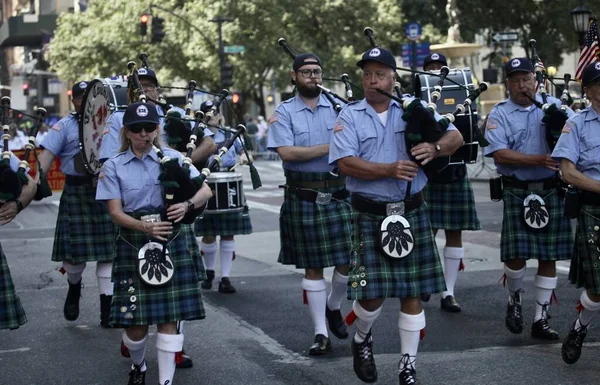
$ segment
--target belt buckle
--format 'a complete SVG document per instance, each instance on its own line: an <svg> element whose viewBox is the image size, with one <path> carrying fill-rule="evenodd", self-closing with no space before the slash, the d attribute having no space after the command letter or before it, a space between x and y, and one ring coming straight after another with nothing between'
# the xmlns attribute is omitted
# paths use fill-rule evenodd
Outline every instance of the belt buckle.
<svg viewBox="0 0 600 385"><path fill-rule="evenodd" d="M140 217L140 219L142 222L153 223L157 222L161 222L161 215L159 214L150 214L148 215L144 215Z"/></svg>
<svg viewBox="0 0 600 385"><path fill-rule="evenodd" d="M317 196L315 202L316 204L323 205L327 205L331 202L332 194L330 193L317 192Z"/></svg>
<svg viewBox="0 0 600 385"><path fill-rule="evenodd" d="M386 204L386 214L387 216L394 215L404 215L405 211L405 203L406 202L402 201L401 202L397 202L389 203Z"/></svg>
<svg viewBox="0 0 600 385"><path fill-rule="evenodd" d="M528 188L528 189L533 191L534 190L544 190L544 183L542 182L536 182L534 183L529 183Z"/></svg>

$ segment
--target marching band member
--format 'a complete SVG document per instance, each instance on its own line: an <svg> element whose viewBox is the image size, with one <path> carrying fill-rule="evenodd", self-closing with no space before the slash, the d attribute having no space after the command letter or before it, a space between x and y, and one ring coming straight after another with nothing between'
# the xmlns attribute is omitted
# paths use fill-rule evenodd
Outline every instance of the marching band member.
<svg viewBox="0 0 600 385"><path fill-rule="evenodd" d="M317 85L322 83L322 65L319 57L311 53L296 55L293 63L292 80L299 94L280 104L269 121L268 138L268 149L277 152L283 161L283 167L286 178L286 188L280 216L280 226L281 248L278 261L283 264L292 264L306 270L302 285L304 292L304 301L308 306L314 329L314 342L309 351L309 355L322 355L331 350L331 343L327 329L326 320L332 333L337 337L344 339L348 336L340 308L341 302L346 296L349 253L351 249L350 237L351 211L348 206L348 193L345 188L345 179L331 174L332 167L328 165L329 143L337 114L332 105L321 92ZM330 293L327 297L327 286L323 274L323 269L335 265Z"/></svg>
<svg viewBox="0 0 600 385"><path fill-rule="evenodd" d="M27 322L27 318L19 297L16 293L5 254L0 243L0 286L1 290L0 299L0 329L16 329ZM23 185L21 193L17 199L11 200L4 200L2 195L5 186L1 186L5 179L0 173L0 199L2 202L0 205L0 226L10 223L24 208L28 206L33 199L36 191L36 183L28 174L29 184ZM19 160L12 152L8 166L12 171L17 172L19 164ZM3 143L0 143L0 151L4 150Z"/></svg>
<svg viewBox="0 0 600 385"><path fill-rule="evenodd" d="M347 175L347 187L351 194L352 206L356 212L354 220L355 247L352 253L349 277L349 296L354 299L353 311L357 318L357 330L351 342L355 374L364 382L375 382L378 376L373 354L371 327L381 312L385 298L400 298L401 308L398 322L401 342L399 372L400 385L416 384L415 363L421 330L425 328L425 317L420 298L421 293L438 293L445 289L441 265L421 192L427 181L423 170L410 157L404 135L406 124L401 117L404 112L400 104L377 92L378 88L391 93L396 79L396 62L391 52L379 47L365 52L357 65L363 69L362 85L365 92L365 99L348 105L340 114L336 122L331 142L330 163L338 165L342 174ZM451 125L438 143L421 143L409 150L414 158L424 164L432 160L437 156L452 154L462 143L462 135ZM381 250L388 244L380 241L379 227L389 219L397 216L402 228L392 242L402 238L392 249L402 253L396 259ZM397 215L390 215L393 207L398 208ZM410 186L410 195L406 191L408 181Z"/></svg>
<svg viewBox="0 0 600 385"><path fill-rule="evenodd" d="M600 269L597 262L600 257L600 139L600 62L593 62L584 69L582 79L583 90L592 104L569 119L563 128L562 133L552 155L553 159L560 160L561 177L565 182L580 189L581 193L578 199L582 205L579 211L576 241L571 261L569 280L578 287L584 287L580 300L579 313L562 345L562 359L569 364L574 364L580 358L583 344L590 322L600 311Z"/></svg>
<svg viewBox="0 0 600 385"><path fill-rule="evenodd" d="M462 241L462 230L480 230L481 226L477 215L473 191L467 172L466 164L450 165L440 172L427 172L428 182L423 191L432 228L435 235L439 229L444 229L446 242L443 252L445 282L447 287L446 291L442 292L440 301L442 309L449 312L460 312L461 308L454 296L454 290L464 253ZM437 53L433 53L425 57L423 71L439 70L444 66L448 65L444 55Z"/></svg>
<svg viewBox="0 0 600 385"><path fill-rule="evenodd" d="M203 289L210 290L215 276L215 266L217 249L216 236L220 236L220 256L221 278L218 289L220 293L235 293L236 289L232 285L229 278L235 256L235 246L234 235L252 233L252 227L249 216L249 206L244 205L243 211L208 214L196 218L194 231L197 236L203 236L201 243L201 250L204 260L207 278L201 284ZM227 171L236 164L236 156L240 155L240 164L246 164L248 160L243 150L243 144L239 138L222 158L222 171ZM226 135L216 127L220 126L221 114L217 113L208 123L210 129L213 133L217 148L221 147L231 134ZM215 103L210 100L202 103L200 111L207 113ZM213 158L209 158L209 164Z"/></svg>
<svg viewBox="0 0 600 385"><path fill-rule="evenodd" d="M503 263L509 294L505 324L509 331L516 334L523 332L522 302L523 284L527 259L538 259L538 267L535 279L535 312L531 332L533 339L557 340L560 336L548 323L548 307L557 284L556 261L568 259L573 244L570 221L563 216L564 201L559 194L558 183L554 176L560 164L551 158L545 135L544 112L533 104L530 98L542 101L541 96L536 93L536 81L532 64L528 58L514 58L505 64L506 84L510 98L495 105L489 114L485 136L490 143L485 149L485 156L493 157L498 173L502 175L504 209L501 239L501 259ZM560 106L560 100L548 96L548 102Z"/></svg>
<svg viewBox="0 0 600 385"><path fill-rule="evenodd" d="M121 338L128 349L133 365L130 374L130 384L144 384L146 367L145 348L149 325L157 324L157 341L159 381L161 385L172 384L176 365L176 353L183 350L183 334L178 334L177 321L203 319L205 315L198 277L199 273L195 257L188 247L188 239L182 235L185 230L178 224L192 204L200 208L212 195L205 183L189 202L177 203L168 207L166 212L169 221L147 222L140 220L144 214L161 213L165 205L159 180L160 168L158 156L152 149L153 144L160 148L159 127L159 117L154 105L147 103L133 103L127 107L123 117L124 127L121 131L121 152L105 162L99 178L97 200L107 201L111 218L119 227L113 273L115 297L111 309L111 322L113 326L125 328ZM169 240L168 245L169 254L175 271L170 282L161 286L151 286L139 277L136 265L133 261L138 260L138 252L151 237L163 241ZM166 156L182 160L181 154L165 147L161 149ZM199 176L197 169L191 166L190 179ZM150 259L150 270L156 265ZM155 266L158 272L161 263Z"/></svg>
<svg viewBox="0 0 600 385"><path fill-rule="evenodd" d="M88 85L86 81L76 82L72 89L72 102L76 111L55 124L39 146L43 149L38 157L42 168L47 173L53 160L57 155L61 160L61 171L66 177L65 186L60 201L52 257L53 261L62 262L62 271L66 271L69 288L63 310L65 320L74 321L78 319L82 282L82 274L88 262L96 261L96 275L100 294L101 326L110 327L108 320L113 290L111 280L111 270L115 237L115 228L108 215L106 204L95 200L96 188L95 178L86 172L80 154L78 116L84 92Z"/></svg>

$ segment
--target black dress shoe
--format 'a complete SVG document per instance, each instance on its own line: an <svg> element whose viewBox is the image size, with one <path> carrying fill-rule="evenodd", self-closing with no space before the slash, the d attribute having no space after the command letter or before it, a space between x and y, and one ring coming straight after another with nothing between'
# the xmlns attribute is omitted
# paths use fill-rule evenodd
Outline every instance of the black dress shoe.
<svg viewBox="0 0 600 385"><path fill-rule="evenodd" d="M112 299L112 295L107 295L102 294L100 297L101 320L100 325L104 328L111 328L110 321L110 310Z"/></svg>
<svg viewBox="0 0 600 385"><path fill-rule="evenodd" d="M220 281L218 291L221 293L231 294L236 292L236 290L231 284L230 280L226 277L222 277Z"/></svg>
<svg viewBox="0 0 600 385"><path fill-rule="evenodd" d="M326 305L326 316L330 330L336 337L340 339L344 339L348 338L347 325L346 325L341 312L339 309L335 310L330 310Z"/></svg>
<svg viewBox="0 0 600 385"><path fill-rule="evenodd" d="M206 279L202 281L201 286L202 289L209 290L212 288L212 283L215 277L215 271L213 270L206 270Z"/></svg>
<svg viewBox="0 0 600 385"><path fill-rule="evenodd" d="M399 385L417 385L416 372L414 368L414 358L412 361L408 354L404 354L399 363Z"/></svg>
<svg viewBox="0 0 600 385"><path fill-rule="evenodd" d="M144 366L144 361L140 366L135 365L133 370L131 370L129 374L130 378L128 384L129 385L145 385L145 371L142 372L140 368Z"/></svg>
<svg viewBox="0 0 600 385"><path fill-rule="evenodd" d="M176 368L181 369L189 368L193 367L193 362L191 358L186 354L184 350L181 351L176 353L175 362L176 360Z"/></svg>
<svg viewBox="0 0 600 385"><path fill-rule="evenodd" d="M309 355L314 356L318 356L323 355L332 350L331 342L329 338L324 336L323 334L317 334L314 341L313 345L309 348Z"/></svg>
<svg viewBox="0 0 600 385"><path fill-rule="evenodd" d="M65 319L69 321L74 321L78 319L79 313L79 302L81 294L81 287L82 285L81 280L76 284L72 284L68 281L69 287L66 299L64 305L63 311Z"/></svg>
<svg viewBox="0 0 600 385"><path fill-rule="evenodd" d="M518 334L522 333L523 329L523 322L521 300L521 294L522 290L517 290L512 297L507 306L507 312L505 322L507 329L514 334Z"/></svg>
<svg viewBox="0 0 600 385"><path fill-rule="evenodd" d="M370 331L362 343L357 342L352 338L351 346L353 357L353 366L355 373L359 379L366 383L373 383L377 381L378 376L372 348L372 336Z"/></svg>
<svg viewBox="0 0 600 385"><path fill-rule="evenodd" d="M423 303L424 302L428 302L430 300L431 294L429 293L427 294L421 294L420 297Z"/></svg>
<svg viewBox="0 0 600 385"><path fill-rule="evenodd" d="M452 295L448 295L444 298L441 298L441 308L446 311L454 313L462 311L460 306Z"/></svg>
<svg viewBox="0 0 600 385"><path fill-rule="evenodd" d="M575 329L575 322L571 328L568 335L562 345L561 351L564 362L568 364L575 364L581 356L582 346L586 336L587 332L587 327L581 327L579 330Z"/></svg>
<svg viewBox="0 0 600 385"><path fill-rule="evenodd" d="M559 336L558 332L550 327L547 319L542 318L532 324L531 337L546 340L558 340Z"/></svg>

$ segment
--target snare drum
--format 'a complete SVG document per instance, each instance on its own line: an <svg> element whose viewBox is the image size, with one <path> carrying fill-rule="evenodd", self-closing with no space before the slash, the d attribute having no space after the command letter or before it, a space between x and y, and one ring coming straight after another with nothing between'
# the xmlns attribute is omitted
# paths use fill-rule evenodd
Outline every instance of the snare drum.
<svg viewBox="0 0 600 385"><path fill-rule="evenodd" d="M214 172L209 175L206 182L213 192L213 197L208 201L205 213L210 214L241 211L244 209L245 199L243 191L243 183L242 174L230 172Z"/></svg>
<svg viewBox="0 0 600 385"><path fill-rule="evenodd" d="M462 104L464 101L474 89L471 72L469 68L462 69L451 69L444 83L440 98L437 102L437 112L442 115L453 112L458 104ZM479 142L478 144L475 134L478 119L477 106L474 102L462 113L457 115L454 124L462 135L465 144L452 155L449 164L475 163L477 160ZM415 96L427 102L431 102L431 94L439 80L439 76L440 71L431 71L431 74L420 74L416 77L415 90Z"/></svg>

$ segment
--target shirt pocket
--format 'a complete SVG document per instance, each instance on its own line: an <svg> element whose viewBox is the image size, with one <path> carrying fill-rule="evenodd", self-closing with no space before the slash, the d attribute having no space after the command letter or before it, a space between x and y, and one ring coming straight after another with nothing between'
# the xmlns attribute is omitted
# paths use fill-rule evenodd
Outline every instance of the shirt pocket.
<svg viewBox="0 0 600 385"><path fill-rule="evenodd" d="M598 161L600 158L600 135L593 135L595 136L583 137L583 145L581 149L581 153L580 157L582 165L585 168L593 167L597 165Z"/></svg>
<svg viewBox="0 0 600 385"><path fill-rule="evenodd" d="M398 154L407 154L406 142L405 137L405 126L401 125L394 128L394 135L395 139L396 147Z"/></svg>
<svg viewBox="0 0 600 385"><path fill-rule="evenodd" d="M310 134L308 125L301 123L294 123L293 126L294 146L305 147L310 147Z"/></svg>
<svg viewBox="0 0 600 385"><path fill-rule="evenodd" d="M360 157L369 160L373 161L377 160L380 151L377 150L377 133L375 128L371 126L366 127L358 129L358 137L360 144Z"/></svg>
<svg viewBox="0 0 600 385"><path fill-rule="evenodd" d="M128 194L132 193L136 193L143 189L144 185L141 179L139 178L133 177L130 177L126 178L122 178L120 183L124 197Z"/></svg>

